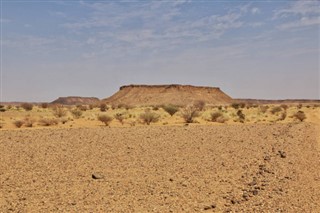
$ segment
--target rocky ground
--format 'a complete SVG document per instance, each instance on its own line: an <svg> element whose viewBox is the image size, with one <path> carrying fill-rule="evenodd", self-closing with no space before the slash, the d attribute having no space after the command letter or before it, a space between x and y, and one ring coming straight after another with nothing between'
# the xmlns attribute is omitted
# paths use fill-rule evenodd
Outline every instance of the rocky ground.
<svg viewBox="0 0 320 213"><path fill-rule="evenodd" d="M208 126L146 126L117 128L100 127L96 128L1 130L0 135L0 212L320 212L320 148L317 138L315 125L308 123L292 123L290 124L251 124Z"/></svg>

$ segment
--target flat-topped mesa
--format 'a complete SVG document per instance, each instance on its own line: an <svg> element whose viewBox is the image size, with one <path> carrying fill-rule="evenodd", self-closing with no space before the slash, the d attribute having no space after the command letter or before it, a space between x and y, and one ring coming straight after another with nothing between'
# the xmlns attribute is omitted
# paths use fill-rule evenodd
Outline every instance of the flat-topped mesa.
<svg viewBox="0 0 320 213"><path fill-rule="evenodd" d="M138 85L132 84L130 85L125 85L120 87L120 90L127 88L191 88L198 89L196 88L205 89L216 89L220 90L220 88L218 87L200 86L186 85L177 84L159 85L146 85L140 84L142 85L136 84Z"/></svg>
<svg viewBox="0 0 320 213"><path fill-rule="evenodd" d="M104 102L108 104L125 104L135 106L162 105L162 104L187 105L199 100L201 100L209 104L228 104L232 102L232 98L226 94L217 87L199 86L185 85L173 84L168 85L129 85L121 86L119 91L110 97L102 100Z"/></svg>
<svg viewBox="0 0 320 213"><path fill-rule="evenodd" d="M99 103L100 100L98 98L94 97L87 97L73 96L70 96L66 97L60 97L52 102L50 103L54 104L71 105L75 105L82 104L84 105L95 104Z"/></svg>

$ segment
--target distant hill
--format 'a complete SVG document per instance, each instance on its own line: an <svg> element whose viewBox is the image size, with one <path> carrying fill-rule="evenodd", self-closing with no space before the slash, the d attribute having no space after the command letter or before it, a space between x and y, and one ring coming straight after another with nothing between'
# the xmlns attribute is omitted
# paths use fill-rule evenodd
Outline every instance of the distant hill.
<svg viewBox="0 0 320 213"><path fill-rule="evenodd" d="M205 101L208 104L228 104L233 102L233 99L218 88L216 87L208 87L185 85L172 84L170 85L128 85L120 87L119 91L110 97L102 100L102 102L109 104L124 104L136 106L151 105L171 104L180 105L187 105L199 100Z"/></svg>
<svg viewBox="0 0 320 213"><path fill-rule="evenodd" d="M256 99L234 99L234 102L241 102L255 104L320 104L320 100L312 99L292 99L274 100Z"/></svg>
<svg viewBox="0 0 320 213"><path fill-rule="evenodd" d="M50 103L53 104L71 105L76 105L80 104L84 105L95 104L99 103L100 100L98 98L94 97L82 97L74 96L71 96L67 97L60 97L52 102Z"/></svg>

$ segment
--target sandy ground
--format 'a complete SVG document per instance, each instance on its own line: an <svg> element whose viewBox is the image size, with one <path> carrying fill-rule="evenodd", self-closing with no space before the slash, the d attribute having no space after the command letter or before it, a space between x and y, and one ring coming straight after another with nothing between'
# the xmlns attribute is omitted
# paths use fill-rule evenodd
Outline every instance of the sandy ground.
<svg viewBox="0 0 320 213"><path fill-rule="evenodd" d="M277 124L249 124L208 126L202 125L176 126L158 126L77 128L71 129L27 129L1 130L0 145L0 212L320 212L320 147L317 141L317 126L311 123L301 123Z"/></svg>

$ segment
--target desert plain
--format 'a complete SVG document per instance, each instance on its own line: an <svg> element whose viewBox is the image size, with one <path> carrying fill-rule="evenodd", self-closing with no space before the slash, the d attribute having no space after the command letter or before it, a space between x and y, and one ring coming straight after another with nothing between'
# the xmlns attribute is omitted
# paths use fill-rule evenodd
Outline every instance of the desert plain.
<svg viewBox="0 0 320 213"><path fill-rule="evenodd" d="M245 105L239 106L232 105L216 106L203 106L191 122L186 122L183 116L185 108L179 107L177 112L171 116L162 106L137 107L109 106L103 112L100 107L66 106L61 107L65 112L62 117L58 116L56 107L38 105L28 110L18 106L3 106L4 110L1 114L0 147L0 212L320 212L320 106L311 104L299 105ZM152 112L158 117L148 125L140 114ZM106 125L97 119L101 115L106 115L113 119ZM300 111L306 116L301 119L296 113ZM224 118L217 120L217 113ZM17 127L17 121L23 121ZM74 110L78 110L82 112L77 114ZM119 114L123 119L119 121Z"/></svg>

